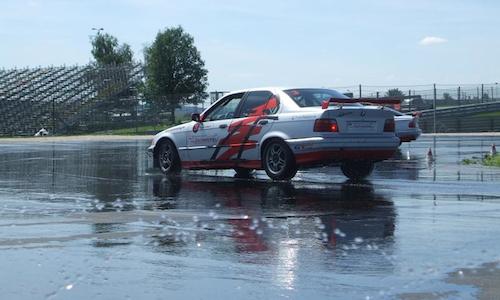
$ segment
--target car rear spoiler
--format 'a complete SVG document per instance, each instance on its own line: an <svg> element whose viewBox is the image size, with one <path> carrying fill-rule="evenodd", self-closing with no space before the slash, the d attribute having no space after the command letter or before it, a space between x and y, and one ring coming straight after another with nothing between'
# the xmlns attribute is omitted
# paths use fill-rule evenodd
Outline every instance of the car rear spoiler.
<svg viewBox="0 0 500 300"><path fill-rule="evenodd" d="M331 98L322 102L322 109L326 109L328 108L330 103L344 104L349 103L364 103L368 104L389 105L393 105L400 104L404 98L405 97L383 97L379 98Z"/></svg>

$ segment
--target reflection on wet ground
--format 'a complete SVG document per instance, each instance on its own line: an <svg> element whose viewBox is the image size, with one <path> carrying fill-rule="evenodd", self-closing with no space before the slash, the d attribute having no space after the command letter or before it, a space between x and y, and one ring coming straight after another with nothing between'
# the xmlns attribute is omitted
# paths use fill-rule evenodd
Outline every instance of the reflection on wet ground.
<svg viewBox="0 0 500 300"><path fill-rule="evenodd" d="M168 178L152 170L145 152L148 141L64 142L33 143L28 141L0 144L0 266L0 293L7 299L57 298L97 299L232 298L383 298L473 298L481 294L480 280L499 280L495 264L490 275L468 280L449 280L448 275L499 261L500 245L496 238L500 232L500 169L460 164L462 159L487 153L492 143L500 144L500 137L483 137L423 138L417 142L402 146L393 159L379 164L369 181L358 183L347 182L337 168L329 167L302 171L291 183L273 183L260 171L252 179L237 179L231 171L184 172L178 177ZM425 157L429 148L433 149L434 161ZM469 276L473 271L463 271L460 278Z"/></svg>

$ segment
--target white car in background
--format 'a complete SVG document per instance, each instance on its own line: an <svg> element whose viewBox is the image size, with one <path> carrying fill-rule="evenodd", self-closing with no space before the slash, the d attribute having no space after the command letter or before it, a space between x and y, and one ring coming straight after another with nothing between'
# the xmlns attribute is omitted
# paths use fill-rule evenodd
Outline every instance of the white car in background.
<svg viewBox="0 0 500 300"><path fill-rule="evenodd" d="M400 140L400 145L404 142L410 142L415 140L421 135L422 131L419 127L418 121L419 113L415 113L411 115L403 113L399 111L389 107L385 107L384 109L388 110L394 115L395 125L395 134ZM372 99L373 103L365 103L369 106L377 103L377 99ZM361 106L364 104L358 103L353 103L350 105L357 106ZM384 100L385 99L381 98L380 104L384 104ZM362 97L361 99L355 100L356 101L364 102ZM398 97L394 97L395 100Z"/></svg>
<svg viewBox="0 0 500 300"><path fill-rule="evenodd" d="M400 145L405 142L409 142L414 141L422 134L422 131L418 125L418 118L420 113L413 113L412 115L406 114L392 108L388 107L383 108L391 112L394 116L394 120L396 124L395 132L397 137L399 138L399 143ZM370 103L370 98L360 99L353 101L359 101L369 106L377 104L377 99L371 99ZM350 105L361 106L364 104L358 103L353 103ZM397 102L398 97L389 97ZM379 98L381 99L380 104L384 104L384 98Z"/></svg>
<svg viewBox="0 0 500 300"><path fill-rule="evenodd" d="M234 169L240 177L247 175L255 169L264 169L269 177L274 180L288 180L294 177L299 168L340 163L341 169L347 177L357 180L364 178L372 172L375 162L390 158L401 142L395 135L395 123L393 113L383 107L350 105L349 103L329 106L333 102L351 101L349 98L336 91L328 89L294 88L290 89L274 88L261 88L233 92L221 98L201 114L193 114L191 122L172 127L157 134L148 150L153 153L154 166L159 168L166 174L177 173L181 168L192 169Z"/></svg>
<svg viewBox="0 0 500 300"><path fill-rule="evenodd" d="M400 143L406 142L410 142L415 140L421 135L422 131L419 127L418 120L418 114L412 115L405 114L390 108L386 108L394 114L395 124L395 132L396 136L400 139Z"/></svg>

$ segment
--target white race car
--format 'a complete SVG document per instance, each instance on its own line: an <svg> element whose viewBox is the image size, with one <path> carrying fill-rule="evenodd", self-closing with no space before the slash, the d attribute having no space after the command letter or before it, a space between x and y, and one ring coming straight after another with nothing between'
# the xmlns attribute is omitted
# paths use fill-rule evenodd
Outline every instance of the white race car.
<svg viewBox="0 0 500 300"><path fill-rule="evenodd" d="M421 135L422 131L419 127L418 122L418 114L412 115L405 114L393 109L387 108L394 114L395 124L395 132L396 136L400 138L400 144L403 142L410 142L415 140Z"/></svg>
<svg viewBox="0 0 500 300"><path fill-rule="evenodd" d="M247 175L255 169L264 169L269 177L274 180L288 180L294 177L299 168L339 163L345 176L357 180L364 178L372 172L375 162L390 158L399 145L399 138L395 136L395 125L393 113L381 106L359 106L350 104L351 99L336 91L328 89L294 88L290 89L274 88L262 88L233 92L221 98L201 114L193 114L191 122L166 129L155 136L148 150L153 153L153 164L166 174L177 173L181 168L192 169L234 169L240 177ZM329 106L334 101L337 105Z"/></svg>
<svg viewBox="0 0 500 300"><path fill-rule="evenodd" d="M414 113L413 115L405 114L397 110L393 109L389 107L386 107L387 110L393 113L395 122L395 132L396 136L400 139L400 146L404 142L410 142L415 140L421 135L422 131L419 127L418 121L419 113ZM355 105L363 105L359 103L354 104Z"/></svg>

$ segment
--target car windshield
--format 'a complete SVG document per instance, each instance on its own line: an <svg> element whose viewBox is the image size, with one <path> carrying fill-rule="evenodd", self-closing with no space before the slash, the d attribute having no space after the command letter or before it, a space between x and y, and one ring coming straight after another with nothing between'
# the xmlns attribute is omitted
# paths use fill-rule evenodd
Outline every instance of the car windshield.
<svg viewBox="0 0 500 300"><path fill-rule="evenodd" d="M347 96L334 90L326 89L290 89L283 91L292 99L301 107L308 107L321 106L323 101L333 98L350 99ZM353 103L349 104L342 104L345 106L357 106L362 105L357 103Z"/></svg>

